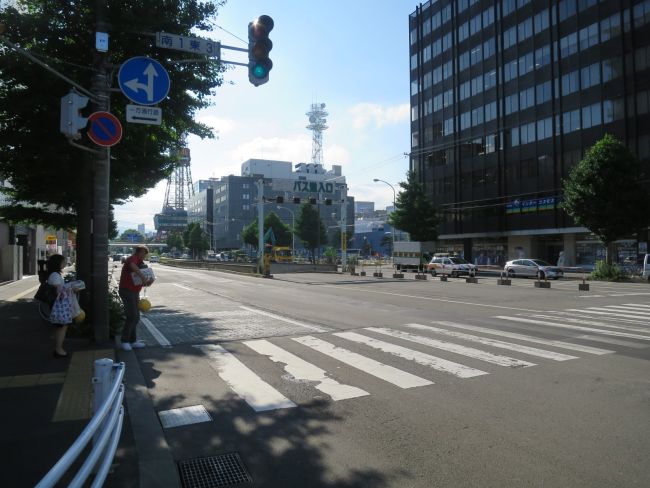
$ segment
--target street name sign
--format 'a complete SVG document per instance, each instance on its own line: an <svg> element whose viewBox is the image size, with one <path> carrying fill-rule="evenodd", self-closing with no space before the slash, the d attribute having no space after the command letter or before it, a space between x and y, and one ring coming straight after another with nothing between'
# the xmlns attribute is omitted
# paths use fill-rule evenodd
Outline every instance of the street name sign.
<svg viewBox="0 0 650 488"><path fill-rule="evenodd" d="M154 107L129 104L126 107L126 121L128 122L153 125L161 125L162 117L162 109L158 107Z"/></svg>
<svg viewBox="0 0 650 488"><path fill-rule="evenodd" d="M164 48L208 56L212 56L220 59L221 45L219 41L214 41L197 37L182 36L163 32L156 32L156 47Z"/></svg>
<svg viewBox="0 0 650 488"><path fill-rule="evenodd" d="M169 75L162 65L158 61L145 57L134 57L129 59L122 64L118 73L118 81L120 88L124 95L136 104L145 105L154 105L160 102L167 96L170 86L170 80Z"/></svg>
<svg viewBox="0 0 650 488"><path fill-rule="evenodd" d="M100 146L109 147L115 145L121 140L122 134L122 127L119 119L109 112L101 111L92 113L88 118L88 121L90 125L87 133L89 138L96 144Z"/></svg>

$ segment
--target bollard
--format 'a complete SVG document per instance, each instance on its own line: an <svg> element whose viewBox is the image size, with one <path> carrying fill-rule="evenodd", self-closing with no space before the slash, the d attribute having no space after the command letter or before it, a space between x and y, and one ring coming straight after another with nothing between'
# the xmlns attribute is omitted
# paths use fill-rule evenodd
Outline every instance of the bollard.
<svg viewBox="0 0 650 488"><path fill-rule="evenodd" d="M358 274L361 276L366 276L366 272L364 271L362 271Z"/></svg>
<svg viewBox="0 0 650 488"><path fill-rule="evenodd" d="M427 280L427 276L426 274L422 274L418 273L415 277L416 280Z"/></svg>
<svg viewBox="0 0 650 488"><path fill-rule="evenodd" d="M402 279L404 278L404 274L402 273L393 273L393 278L397 278Z"/></svg>
<svg viewBox="0 0 650 488"><path fill-rule="evenodd" d="M471 276L466 278L466 283L473 283L477 284L478 283L478 279L475 277Z"/></svg>
<svg viewBox="0 0 650 488"><path fill-rule="evenodd" d="M583 274L582 282L583 283L579 284L579 291L590 291L590 285L586 283L585 279L585 275Z"/></svg>
<svg viewBox="0 0 650 488"><path fill-rule="evenodd" d="M503 272L500 273L500 277L497 281L497 285L500 285L511 286L511 279L507 278L508 277L504 278Z"/></svg>
<svg viewBox="0 0 650 488"><path fill-rule="evenodd" d="M444 275L441 275L440 277L440 281L444 281L444 282L448 281L448 277Z"/></svg>
<svg viewBox="0 0 650 488"><path fill-rule="evenodd" d="M373 277L381 278L383 277L383 273L379 272L374 272L373 275Z"/></svg>

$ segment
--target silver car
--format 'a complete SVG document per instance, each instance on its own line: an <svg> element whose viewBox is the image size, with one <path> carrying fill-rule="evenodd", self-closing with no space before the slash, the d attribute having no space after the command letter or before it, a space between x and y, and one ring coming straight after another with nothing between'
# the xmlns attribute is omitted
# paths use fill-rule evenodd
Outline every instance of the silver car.
<svg viewBox="0 0 650 488"><path fill-rule="evenodd" d="M525 276L537 277L539 279L551 278L556 280L563 276L563 270L540 259L518 259L516 260L508 261L505 265L504 270L508 277Z"/></svg>

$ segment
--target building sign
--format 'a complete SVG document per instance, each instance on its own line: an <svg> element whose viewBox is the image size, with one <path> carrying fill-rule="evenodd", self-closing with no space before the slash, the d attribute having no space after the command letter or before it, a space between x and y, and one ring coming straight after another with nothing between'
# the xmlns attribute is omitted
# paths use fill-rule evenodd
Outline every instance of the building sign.
<svg viewBox="0 0 650 488"><path fill-rule="evenodd" d="M295 180L293 187L293 192L316 193L334 193L334 183L329 182L305 181L299 180Z"/></svg>
<svg viewBox="0 0 650 488"><path fill-rule="evenodd" d="M556 208L557 200L555 197L548 197L544 198L527 200L517 200L507 203L506 208L506 214L510 214L529 213L537 211L551 210Z"/></svg>

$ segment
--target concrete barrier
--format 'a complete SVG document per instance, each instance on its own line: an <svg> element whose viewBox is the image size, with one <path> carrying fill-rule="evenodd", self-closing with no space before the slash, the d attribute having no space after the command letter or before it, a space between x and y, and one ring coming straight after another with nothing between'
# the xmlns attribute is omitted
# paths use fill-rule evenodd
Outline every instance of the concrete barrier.
<svg viewBox="0 0 650 488"><path fill-rule="evenodd" d="M546 288L550 289L551 287L551 283L547 281L535 281L534 286L536 288Z"/></svg>

